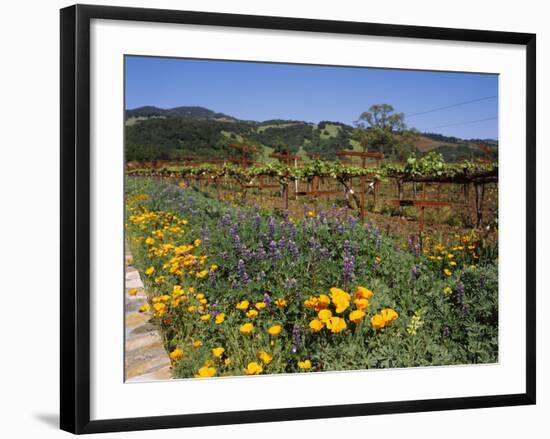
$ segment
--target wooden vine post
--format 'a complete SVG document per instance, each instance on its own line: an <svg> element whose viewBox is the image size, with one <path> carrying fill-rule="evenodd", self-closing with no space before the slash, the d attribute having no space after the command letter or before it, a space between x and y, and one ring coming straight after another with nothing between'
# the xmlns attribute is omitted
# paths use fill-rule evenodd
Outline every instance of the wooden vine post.
<svg viewBox="0 0 550 439"><path fill-rule="evenodd" d="M336 151L336 155L340 156L357 157L361 157L361 166L363 170L366 169L366 159L369 158L380 160L384 158L384 154L382 153L367 152L366 150L367 148L366 143L363 147L363 152L361 152L350 150L340 150ZM360 216L363 224L365 220L366 208L366 175L362 175L361 177ZM376 183L375 181L374 194L374 201L376 204Z"/></svg>
<svg viewBox="0 0 550 439"><path fill-rule="evenodd" d="M294 168L296 169L298 160L301 160L301 157L291 155L289 149L285 149L283 154L273 154L268 157L275 158L284 163L290 168L293 160L294 164ZM282 186L282 197L284 201L284 209L288 211L289 201L289 187L288 181L285 180L285 182ZM295 194L296 200L298 195L298 179L295 179Z"/></svg>
<svg viewBox="0 0 550 439"><path fill-rule="evenodd" d="M480 228L482 224L483 206L485 190L485 184L481 183L475 183L476 201L476 228Z"/></svg>
<svg viewBox="0 0 550 439"><path fill-rule="evenodd" d="M391 203L395 204L401 208L407 206L411 206L422 209L420 211L419 234L420 248L422 251L423 241L423 234L425 223L425 208L430 208L432 207L439 208L443 206L449 206L450 203L437 200L426 200L426 192L424 187L423 194L423 200L405 199L401 198L396 200L391 200ZM400 185L402 188L402 181ZM400 194L402 197L402 192Z"/></svg>

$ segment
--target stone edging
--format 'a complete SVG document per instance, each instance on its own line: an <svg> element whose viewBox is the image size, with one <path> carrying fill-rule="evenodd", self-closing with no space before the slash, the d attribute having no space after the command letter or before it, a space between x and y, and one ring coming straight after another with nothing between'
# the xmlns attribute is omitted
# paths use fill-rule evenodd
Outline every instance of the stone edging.
<svg viewBox="0 0 550 439"><path fill-rule="evenodd" d="M125 376L125 382L141 382L161 380L166 380L172 378L169 357L163 346L162 339L156 327L150 323L147 315L138 312L139 307L147 302L147 297L144 290L144 286L137 269L132 265L132 257L129 249L126 244L125 249ZM128 293L134 288L138 288L138 293L132 296Z"/></svg>

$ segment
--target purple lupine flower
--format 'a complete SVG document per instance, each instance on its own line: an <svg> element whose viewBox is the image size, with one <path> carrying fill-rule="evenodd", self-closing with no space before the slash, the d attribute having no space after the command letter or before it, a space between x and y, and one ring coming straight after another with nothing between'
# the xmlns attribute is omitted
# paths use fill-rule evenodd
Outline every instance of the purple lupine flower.
<svg viewBox="0 0 550 439"><path fill-rule="evenodd" d="M285 211L284 211L283 215L284 219L284 223L287 224L289 223L289 211L287 210Z"/></svg>
<svg viewBox="0 0 550 439"><path fill-rule="evenodd" d="M242 258L248 261L248 260L252 259L253 254L254 253L245 246L247 245L242 245L241 249L241 253Z"/></svg>
<svg viewBox="0 0 550 439"><path fill-rule="evenodd" d="M235 234L232 233L233 242L235 251L237 255L240 255L242 253L242 249L243 249L239 235L235 233Z"/></svg>
<svg viewBox="0 0 550 439"><path fill-rule="evenodd" d="M289 240L288 243L288 249L293 258L298 258L299 254L299 250L295 242L291 240Z"/></svg>
<svg viewBox="0 0 550 439"><path fill-rule="evenodd" d="M263 247L259 247L257 251L252 253L251 257L252 257L259 260L265 260L267 256L267 254L264 248Z"/></svg>
<svg viewBox="0 0 550 439"><path fill-rule="evenodd" d="M272 309L272 303L273 301L271 297L268 293L264 293L264 296L263 301L266 305L267 309L270 310Z"/></svg>
<svg viewBox="0 0 550 439"><path fill-rule="evenodd" d="M344 257L343 266L343 282L347 285L352 280L355 268L355 256L351 255L347 257Z"/></svg>
<svg viewBox="0 0 550 439"><path fill-rule="evenodd" d="M270 241L273 241L275 236L276 228L276 223L274 218L270 216L268 218L268 237Z"/></svg>
<svg viewBox="0 0 550 439"><path fill-rule="evenodd" d="M256 229L259 230L260 230L261 224L261 217L259 213L260 212L256 212L255 217L255 221Z"/></svg>
<svg viewBox="0 0 550 439"><path fill-rule="evenodd" d="M218 302L214 302L209 308L209 310L213 317L217 316L220 312L218 309Z"/></svg>
<svg viewBox="0 0 550 439"><path fill-rule="evenodd" d="M461 305L463 302L465 294L465 287L463 283L459 281L454 290L454 299L456 303Z"/></svg>
<svg viewBox="0 0 550 439"><path fill-rule="evenodd" d="M225 214L222 218L220 222L222 227L227 227L231 225L231 215L229 214Z"/></svg>
<svg viewBox="0 0 550 439"><path fill-rule="evenodd" d="M295 278L291 278L286 280L285 285L284 285L286 289L292 290L296 288L297 286L297 281Z"/></svg>
<svg viewBox="0 0 550 439"><path fill-rule="evenodd" d="M241 283L242 284L247 285L245 284L249 283L250 279L247 273L246 272L245 264L243 260L241 258L238 262L237 271L238 278Z"/></svg>
<svg viewBox="0 0 550 439"><path fill-rule="evenodd" d="M281 252L284 251L287 247L287 243L285 239L283 238L281 238L277 244L278 248Z"/></svg>
<svg viewBox="0 0 550 439"><path fill-rule="evenodd" d="M212 270L211 268L208 273L208 278L210 282L214 282L217 278L217 270Z"/></svg>
<svg viewBox="0 0 550 439"><path fill-rule="evenodd" d="M295 241L297 232L296 227L292 222L289 222L288 227L288 233L290 240Z"/></svg>
<svg viewBox="0 0 550 439"><path fill-rule="evenodd" d="M276 242L272 240L269 245L269 250L271 260L274 261L280 258L280 253Z"/></svg>
<svg viewBox="0 0 550 439"><path fill-rule="evenodd" d="M449 327L447 326L446 325L443 329L442 333L443 337L450 337L451 333L451 331Z"/></svg>
<svg viewBox="0 0 550 439"><path fill-rule="evenodd" d="M318 250L319 259L324 259L328 258L329 254L329 250L325 247L320 247Z"/></svg>
<svg viewBox="0 0 550 439"><path fill-rule="evenodd" d="M354 274L355 266L355 257L352 252L350 240L344 240L343 257L343 282L347 285L352 279Z"/></svg>
<svg viewBox="0 0 550 439"><path fill-rule="evenodd" d="M377 227L375 230L376 240L376 245L377 249L379 249L381 245L382 239L380 231Z"/></svg>
<svg viewBox="0 0 550 439"><path fill-rule="evenodd" d="M351 242L349 240L345 240L343 246L343 252L345 255L351 253Z"/></svg>
<svg viewBox="0 0 550 439"><path fill-rule="evenodd" d="M265 270L264 272L263 270L259 272L256 277L256 280L259 281L263 280L266 276Z"/></svg>

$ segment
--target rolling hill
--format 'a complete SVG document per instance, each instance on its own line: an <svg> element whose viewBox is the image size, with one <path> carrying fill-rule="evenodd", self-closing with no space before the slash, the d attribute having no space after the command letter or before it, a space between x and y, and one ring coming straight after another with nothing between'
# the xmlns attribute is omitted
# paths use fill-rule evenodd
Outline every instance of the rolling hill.
<svg viewBox="0 0 550 439"><path fill-rule="evenodd" d="M273 160L269 157L272 153L288 150L305 158L311 156L327 159L337 159L335 152L339 149L351 149L360 150L358 143L352 139L353 127L344 123L329 121L322 121L316 124L303 121L285 120L269 120L261 122L242 120L201 107L185 106L168 109L147 106L126 111L126 148L127 160L143 160L187 158L214 159L224 159L238 156L238 152L228 145L236 143L246 143L257 148L253 159L267 162ZM498 142L477 139L465 140L433 133L423 133L417 140L406 146L408 151L422 155L430 151L441 152L447 161L492 157L496 159L498 152ZM482 141L486 145L485 152L477 146ZM391 151L382 151L389 155Z"/></svg>

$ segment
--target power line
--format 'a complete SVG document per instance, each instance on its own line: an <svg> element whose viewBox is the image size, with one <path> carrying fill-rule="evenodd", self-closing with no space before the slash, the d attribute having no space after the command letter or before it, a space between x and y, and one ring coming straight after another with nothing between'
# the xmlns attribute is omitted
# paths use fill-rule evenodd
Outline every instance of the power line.
<svg viewBox="0 0 550 439"><path fill-rule="evenodd" d="M425 132L427 132L430 130L441 128L456 126L469 124L474 123L482 122L485 121L498 119L498 117L489 117L491 118L486 118L482 119L467 121L456 123L444 125L437 126L422 130Z"/></svg>
<svg viewBox="0 0 550 439"><path fill-rule="evenodd" d="M410 114L406 114L405 117L411 117L430 113L443 110L460 106L473 103L479 102L485 100L491 99L497 97L497 95L493 95L491 96L487 96L472 100L461 102L454 104L420 112Z"/></svg>

